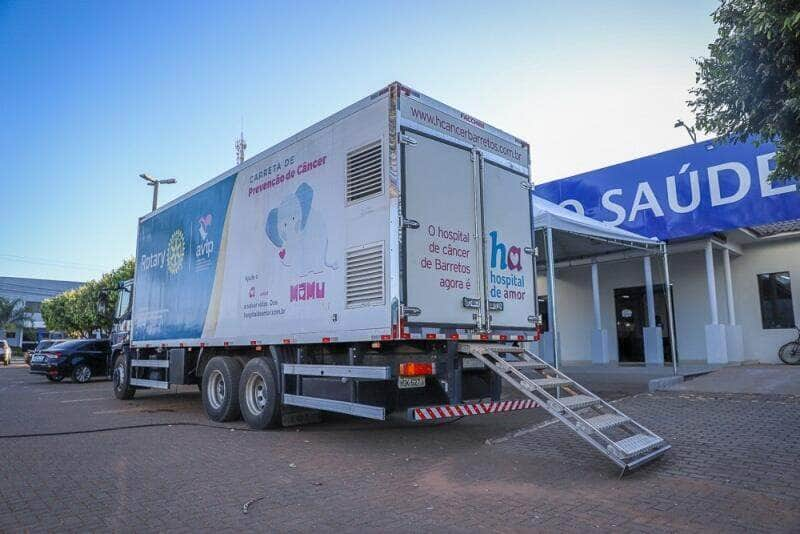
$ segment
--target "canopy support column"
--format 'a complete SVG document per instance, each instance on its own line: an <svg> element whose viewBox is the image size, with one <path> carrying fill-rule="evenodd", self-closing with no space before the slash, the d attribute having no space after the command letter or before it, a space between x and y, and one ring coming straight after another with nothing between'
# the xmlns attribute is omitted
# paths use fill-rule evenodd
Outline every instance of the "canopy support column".
<svg viewBox="0 0 800 534"><path fill-rule="evenodd" d="M593 303L594 323L594 327L591 338L591 353L592 363L597 364L609 364L609 358L608 334L607 330L602 328L599 282L599 268L596 261L591 264L591 272Z"/></svg>
<svg viewBox="0 0 800 534"><path fill-rule="evenodd" d="M598 266L596 261L591 264L592 291L593 299L593 305L595 328L597 330L601 330L602 328L600 309L599 281Z"/></svg>
<svg viewBox="0 0 800 534"><path fill-rule="evenodd" d="M557 320L556 291L555 284L555 268L553 238L553 230L549 225L545 230L545 234L547 262L548 298L549 330L551 334L553 349L553 362L556 369L560 368L560 347Z"/></svg>
<svg viewBox="0 0 800 534"><path fill-rule="evenodd" d="M656 321L653 282L651 260L650 256L645 256L643 260L645 284L647 313L647 326L643 328L644 351L645 351L644 357L646 365L663 365L664 361L663 333L661 327L657 326Z"/></svg>
<svg viewBox="0 0 800 534"><path fill-rule="evenodd" d="M672 298L672 289L669 268L668 256L666 242L662 247L662 257L663 261L665 293L667 306L668 324L670 343L670 353L673 370L673 374L677 376L677 351L675 330L674 313Z"/></svg>

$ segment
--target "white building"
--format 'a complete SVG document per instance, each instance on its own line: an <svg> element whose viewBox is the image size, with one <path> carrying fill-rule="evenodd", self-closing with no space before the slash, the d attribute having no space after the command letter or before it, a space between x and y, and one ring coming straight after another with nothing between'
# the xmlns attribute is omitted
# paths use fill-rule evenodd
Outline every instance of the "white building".
<svg viewBox="0 0 800 534"><path fill-rule="evenodd" d="M777 348L798 336L794 326L800 317L800 195L796 181L775 184L767 180L775 158L773 145L731 145L705 142L538 186L536 194L591 217L649 237L667 240L675 325L676 353L680 364L753 362L778 363ZM560 355L562 363L661 363L670 359L667 305L664 292L662 260L651 259L654 298L648 303L645 287L645 261L638 251L596 255L587 247L585 256L556 264L556 311L558 322ZM662 338L661 347L644 349L649 312L655 316L654 333ZM608 339L607 351L592 342L597 320ZM595 318L592 279L593 262L597 273L600 314ZM542 312L546 315L547 285L540 275L539 291Z"/></svg>
<svg viewBox="0 0 800 534"><path fill-rule="evenodd" d="M49 338L51 334L46 328L41 313L41 302L47 298L53 297L64 292L81 286L82 282L11 277L0 277L0 297L11 300L21 299L31 321L30 328L26 329L28 337L22 328L7 331L0 327L0 339L5 338L11 346L22 347L24 342L34 343L40 340ZM56 337L60 337L58 333L54 333Z"/></svg>

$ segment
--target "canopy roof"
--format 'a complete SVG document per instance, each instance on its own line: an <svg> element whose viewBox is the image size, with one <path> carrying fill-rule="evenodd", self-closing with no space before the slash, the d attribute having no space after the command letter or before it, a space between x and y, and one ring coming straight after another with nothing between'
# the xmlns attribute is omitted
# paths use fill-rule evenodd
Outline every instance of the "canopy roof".
<svg viewBox="0 0 800 534"><path fill-rule="evenodd" d="M534 229L551 228L559 234L554 243L554 255L556 261L561 261L612 253L631 248L648 250L659 248L663 243L655 238L650 238L597 221L534 195L533 196Z"/></svg>

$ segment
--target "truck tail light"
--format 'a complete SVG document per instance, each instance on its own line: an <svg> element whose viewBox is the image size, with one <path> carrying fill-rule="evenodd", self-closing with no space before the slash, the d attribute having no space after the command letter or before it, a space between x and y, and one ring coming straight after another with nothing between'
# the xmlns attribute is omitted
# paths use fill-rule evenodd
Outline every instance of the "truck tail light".
<svg viewBox="0 0 800 534"><path fill-rule="evenodd" d="M399 374L402 376L422 376L435 374L434 373L435 368L433 363L410 362L400 363L399 370Z"/></svg>

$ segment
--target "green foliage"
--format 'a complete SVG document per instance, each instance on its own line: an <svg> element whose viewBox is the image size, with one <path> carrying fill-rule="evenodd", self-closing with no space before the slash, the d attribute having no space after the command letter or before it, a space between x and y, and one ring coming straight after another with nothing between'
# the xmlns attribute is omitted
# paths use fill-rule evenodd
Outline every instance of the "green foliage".
<svg viewBox="0 0 800 534"><path fill-rule="evenodd" d="M27 327L30 323L30 315L25 311L23 299L7 299L0 296L0 328L5 329L15 329L21 327Z"/></svg>
<svg viewBox="0 0 800 534"><path fill-rule="evenodd" d="M45 300L42 304L41 312L46 325L49 330L60 331L74 337L89 337L94 330L99 330L106 333L111 330L113 318L113 311L116 305L117 294L115 290L120 282L133 278L135 262L131 257L118 268L101 276L99 280L93 280L73 290L68 291L50 299ZM98 304L101 300L101 292L107 295L107 303L104 310L99 308Z"/></svg>
<svg viewBox="0 0 800 534"><path fill-rule="evenodd" d="M723 0L712 16L718 27L718 37L709 47L710 57L698 59L697 86L691 91L695 98L689 104L695 112L697 126L704 131L717 133L734 141L743 141L754 133L763 140L775 142L778 148L775 169L771 179L800 178L800 3L796 0Z"/></svg>

